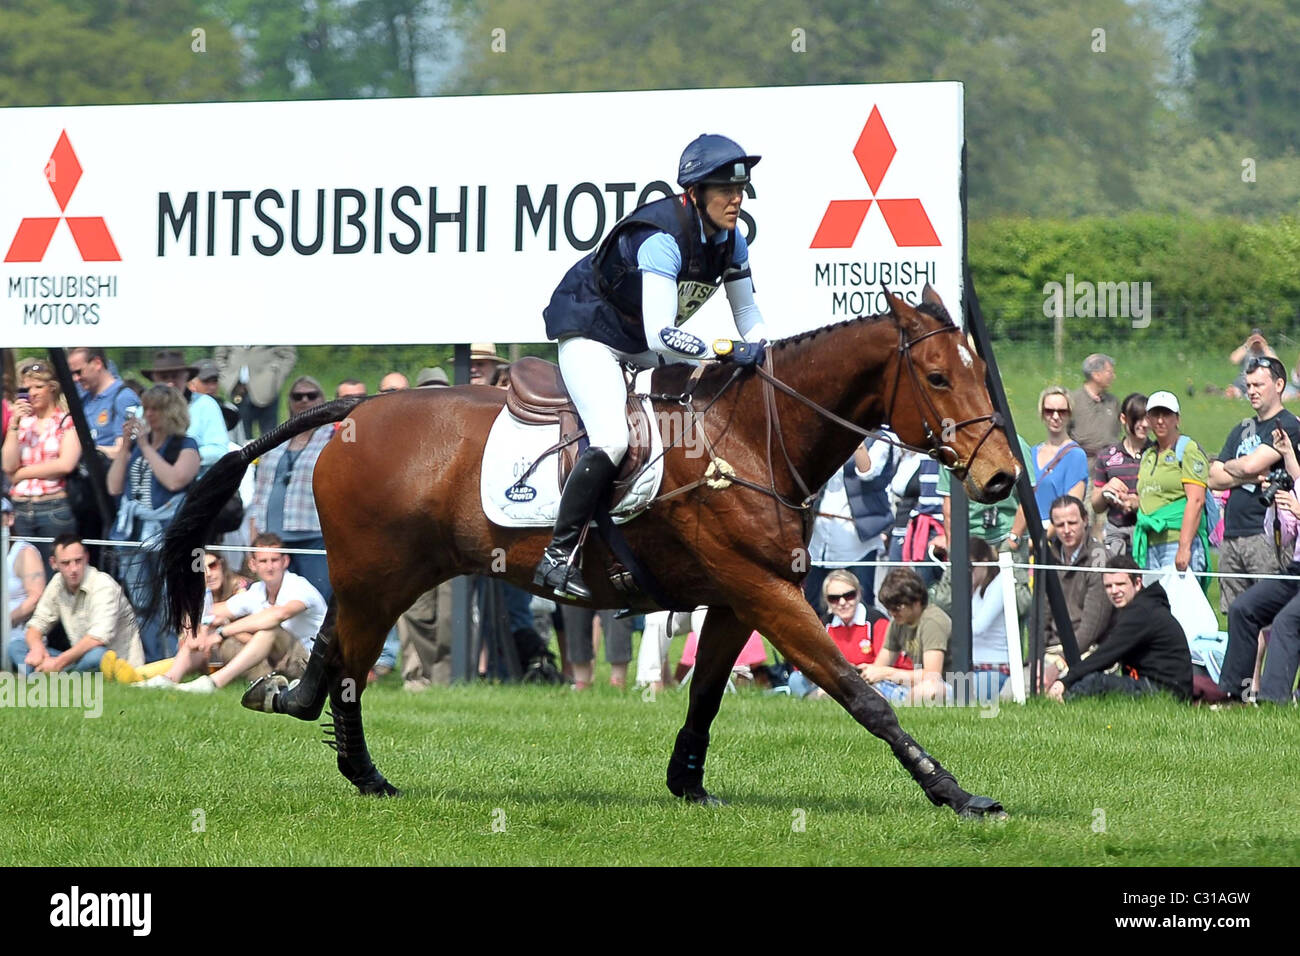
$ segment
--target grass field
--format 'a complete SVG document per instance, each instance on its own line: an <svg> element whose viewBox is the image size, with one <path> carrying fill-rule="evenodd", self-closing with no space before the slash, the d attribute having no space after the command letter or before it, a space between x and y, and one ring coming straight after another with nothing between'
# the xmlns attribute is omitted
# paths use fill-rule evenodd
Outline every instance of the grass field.
<svg viewBox="0 0 1300 956"><path fill-rule="evenodd" d="M393 801L359 797L339 774L316 726L241 710L233 688L206 698L108 685L103 717L86 720L78 710L14 709L3 714L5 785L0 792L0 865L114 866L531 864L772 865L1300 865L1300 794L1288 782L1300 760L1295 710L1259 709L1212 712L1161 700L1009 705L985 720L974 710L901 710L901 722L970 789L1002 799L1012 818L999 824L969 823L930 805L886 749L833 704L764 696L750 689L727 697L714 728L706 783L732 805L717 810L685 805L671 798L663 783L669 749L685 712L685 693L667 690L652 701L601 686L579 696L566 689L476 685L413 695L383 683L365 694L368 740L379 767L406 795Z"/></svg>

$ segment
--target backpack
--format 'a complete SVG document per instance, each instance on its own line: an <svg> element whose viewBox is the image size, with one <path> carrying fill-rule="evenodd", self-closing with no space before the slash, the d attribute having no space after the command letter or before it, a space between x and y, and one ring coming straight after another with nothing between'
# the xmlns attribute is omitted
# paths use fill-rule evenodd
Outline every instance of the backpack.
<svg viewBox="0 0 1300 956"><path fill-rule="evenodd" d="M1217 497L1207 487L1205 497L1205 515L1209 532L1213 532L1219 525L1222 520L1222 507ZM1180 435L1175 447L1177 461L1181 466L1185 450L1192 439L1185 435Z"/></svg>

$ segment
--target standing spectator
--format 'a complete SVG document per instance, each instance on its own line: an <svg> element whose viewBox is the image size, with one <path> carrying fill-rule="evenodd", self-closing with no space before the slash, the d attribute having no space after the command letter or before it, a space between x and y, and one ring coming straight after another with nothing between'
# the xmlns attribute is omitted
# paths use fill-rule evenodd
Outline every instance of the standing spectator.
<svg viewBox="0 0 1300 956"><path fill-rule="evenodd" d="M405 389L409 388L409 381L406 376L402 373L394 371L387 374L382 378L379 387L379 393L386 393Z"/></svg>
<svg viewBox="0 0 1300 956"><path fill-rule="evenodd" d="M253 538L266 531L278 535L287 546L297 549L324 550L324 542L312 488L313 475L317 459L335 432L332 422L298 436L262 455L257 467L250 531ZM328 602L332 594L329 578L327 556L296 554L292 556L295 571L310 582L314 589ZM291 385L289 411L291 417L324 403L323 389L313 377L301 376Z"/></svg>
<svg viewBox="0 0 1300 956"><path fill-rule="evenodd" d="M127 410L137 403L134 393L109 370L106 358L102 349L81 347L68 350L67 357L70 374L81 390L84 413L93 442L100 451L111 458L119 448Z"/></svg>
<svg viewBox="0 0 1300 956"><path fill-rule="evenodd" d="M1068 394L1072 414L1069 423L1069 436L1081 446L1090 462L1095 460L1096 456L1103 448L1120 440L1118 420L1119 404L1117 398L1108 391L1115 378L1115 362L1109 355L1094 353L1085 359L1083 365L1084 385Z"/></svg>
<svg viewBox="0 0 1300 956"><path fill-rule="evenodd" d="M28 623L25 634L10 636L10 656L20 672L97 671L107 649L134 666L143 665L143 654L132 609L121 588L110 576L90 566L86 549L74 534L61 534L54 540L52 565L59 573L46 586ZM44 641L55 623L61 624L71 647L53 656Z"/></svg>
<svg viewBox="0 0 1300 956"><path fill-rule="evenodd" d="M5 561L4 571L8 579L8 606L5 610L9 615L11 628L15 630L22 629L32 614L45 587L46 579L44 569L38 549L28 541L12 540ZM12 505L8 498L0 498L0 508L5 526L12 527L14 517Z"/></svg>
<svg viewBox="0 0 1300 956"><path fill-rule="evenodd" d="M221 410L228 439L240 445L244 442L244 435L237 406L222 400L219 393L219 371L214 361L210 359L200 359L197 364L197 372L187 385L191 393L206 395L214 399Z"/></svg>
<svg viewBox="0 0 1300 956"><path fill-rule="evenodd" d="M1259 686L1259 698L1276 703L1291 702L1300 662L1300 547L1295 544L1300 527L1300 501L1293 492L1278 489L1274 495L1281 535L1290 552L1284 578L1257 580L1235 600L1229 610L1229 639L1219 680L1219 688L1232 699L1243 700L1252 685L1258 636L1263 628L1270 628L1267 653ZM1293 442L1280 428L1272 435L1275 448L1281 453L1287 471L1293 479L1300 479L1300 467Z"/></svg>
<svg viewBox="0 0 1300 956"><path fill-rule="evenodd" d="M470 364L470 384L490 385L495 374L496 367L507 362L496 353L496 347L494 343L476 343L471 345Z"/></svg>
<svg viewBox="0 0 1300 956"><path fill-rule="evenodd" d="M1204 571L1207 567L1209 543L1205 517L1205 502L1209 468L1208 458L1197 442L1180 434L1179 402L1169 391L1157 391L1147 401L1147 421L1155 444L1148 447L1140 460L1138 485L1139 505L1133 536L1133 555L1139 566L1151 570L1173 566L1179 571Z"/></svg>
<svg viewBox="0 0 1300 956"><path fill-rule="evenodd" d="M1136 392L1128 395L1121 404L1119 420L1124 432L1124 440L1109 445L1098 453L1093 470L1092 493L1093 514L1107 513L1103 544L1110 555L1131 553L1133 528L1139 503L1137 492L1139 461L1147 443L1146 396Z"/></svg>
<svg viewBox="0 0 1300 956"><path fill-rule="evenodd" d="M223 414L216 400L209 395L189 392L188 383L198 372L198 367L187 363L180 350L160 350L155 353L153 368L142 370L143 375L152 382L173 387L185 398L189 407L189 425L187 434L197 442L202 472L210 467L228 452L229 438Z"/></svg>
<svg viewBox="0 0 1300 956"><path fill-rule="evenodd" d="M35 361L27 364L20 378L20 389L3 443L3 469L13 483L12 498L15 512L14 533L20 536L56 537L75 532L76 522L67 499L66 478L80 461L81 447L71 418L67 413L58 381L48 363ZM51 544L37 544L44 563L53 553Z"/></svg>
<svg viewBox="0 0 1300 956"><path fill-rule="evenodd" d="M938 580L942 569L928 559L928 549L934 539L944 535L944 500L937 492L940 466L937 460L914 451L904 451L890 488L896 501L895 524L891 534L889 560L913 562L917 573L928 586Z"/></svg>
<svg viewBox="0 0 1300 956"><path fill-rule="evenodd" d="M1192 693L1192 665L1186 637L1181 626L1171 613L1167 594L1159 583L1144 587L1137 563L1129 555L1109 558L1102 577L1107 596L1116 610L1113 627L1102 645L1067 674L1049 686L1048 696L1059 702L1071 698L1117 692L1135 696L1165 691L1182 700L1190 700ZM1106 673L1115 664L1120 664L1120 673Z"/></svg>
<svg viewBox="0 0 1300 956"><path fill-rule="evenodd" d="M1279 359L1259 356L1248 363L1245 383L1247 396L1256 415L1233 427L1217 459L1211 462L1208 483L1211 491L1230 489L1224 514L1224 528L1218 569L1220 573L1272 574L1278 572L1281 563L1271 527L1264 527L1265 506L1260 500L1259 477L1282 462L1282 455L1273 446L1273 430L1280 429L1286 433L1293 447L1300 446L1300 419L1283 407L1281 397L1286 385L1285 369ZM1254 583L1250 579L1222 577L1220 581L1220 609L1227 615L1234 600Z"/></svg>
<svg viewBox="0 0 1300 956"><path fill-rule="evenodd" d="M1032 463L1036 474L1035 495L1040 515L1045 527L1050 525L1049 511L1053 500L1066 495L1082 499L1088 477L1088 457L1080 445L1068 436L1067 429L1072 420L1072 405L1069 393L1062 386L1048 386L1039 396L1039 412L1047 431L1047 439L1032 448Z"/></svg>
<svg viewBox="0 0 1300 956"><path fill-rule="evenodd" d="M220 387L238 407L244 432L248 439L253 439L253 423L258 425L259 434L264 434L274 428L278 422L279 394L296 363L296 348L292 346L227 346L214 349L213 358L220 371Z"/></svg>
<svg viewBox="0 0 1300 956"><path fill-rule="evenodd" d="M142 396L144 420L129 416L123 427L123 443L107 474L107 489L110 495L121 496L112 538L119 541L149 541L167 529L184 499L184 493L197 476L200 466L197 442L186 434L189 424L188 404L179 392L168 385L155 385ZM144 550L127 550L121 557L121 575L135 609L146 608L157 585L147 566ZM139 629L147 662L175 656L176 636L164 634L158 619L139 616Z"/></svg>
<svg viewBox="0 0 1300 956"><path fill-rule="evenodd" d="M1227 386L1224 393L1226 398L1239 398L1245 395L1247 367L1251 361L1266 357L1277 359L1280 358L1264 337L1260 329L1255 328L1244 342L1229 355L1229 363L1240 368L1234 383Z"/></svg>
<svg viewBox="0 0 1300 956"><path fill-rule="evenodd" d="M363 382L359 380L349 378L339 383L336 389L336 399L351 396L365 396L367 393L367 389Z"/></svg>
<svg viewBox="0 0 1300 956"><path fill-rule="evenodd" d="M897 468L898 453L887 432L869 444L865 441L859 445L851 459L828 480L813 509L816 515L809 547L810 568L804 583L805 596L820 613L821 587L829 569L818 565L824 562L848 562L862 586L862 602L870 606L875 600L874 567L861 563L876 559L885 545L884 533L894 523L887 490Z"/></svg>
<svg viewBox="0 0 1300 956"><path fill-rule="evenodd" d="M616 619L613 611L595 611L591 609L564 605L562 610L568 659L572 667L574 690L583 691L592 685L594 674L594 621L598 614L604 639L606 661L610 664L610 685L621 690L626 686L628 664L632 656L631 617Z"/></svg>

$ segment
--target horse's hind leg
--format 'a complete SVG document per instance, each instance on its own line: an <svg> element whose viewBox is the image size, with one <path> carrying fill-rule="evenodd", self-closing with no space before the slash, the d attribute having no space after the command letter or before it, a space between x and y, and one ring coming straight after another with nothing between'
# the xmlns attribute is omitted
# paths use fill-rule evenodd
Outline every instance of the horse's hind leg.
<svg viewBox="0 0 1300 956"><path fill-rule="evenodd" d="M364 794L392 796L400 794L375 767L368 752L363 733L360 700L370 668L377 659L388 630L381 617L365 604L359 605L343 596L339 601L338 624L334 638L339 644L333 656L337 663L332 669L323 653L322 658L328 679L328 690L333 721L333 740L329 743L336 751L339 771Z"/></svg>
<svg viewBox="0 0 1300 956"><path fill-rule="evenodd" d="M722 801L708 793L703 786L704 763L709 741L709 728L716 715L735 661L751 632L750 626L741 623L732 610L726 607L710 607L699 638L695 667L691 680L690 699L685 725L677 736L667 775L667 786L674 795L705 805L719 805Z"/></svg>

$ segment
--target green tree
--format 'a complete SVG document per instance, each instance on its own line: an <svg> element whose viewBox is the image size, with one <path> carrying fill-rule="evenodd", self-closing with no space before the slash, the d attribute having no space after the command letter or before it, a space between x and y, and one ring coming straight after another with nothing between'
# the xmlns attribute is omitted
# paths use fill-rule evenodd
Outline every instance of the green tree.
<svg viewBox="0 0 1300 956"><path fill-rule="evenodd" d="M152 0L148 5L120 0L12 0L0 7L0 106L78 105L207 101L231 98L239 89L239 58L235 40L220 21L205 14L200 0Z"/></svg>

